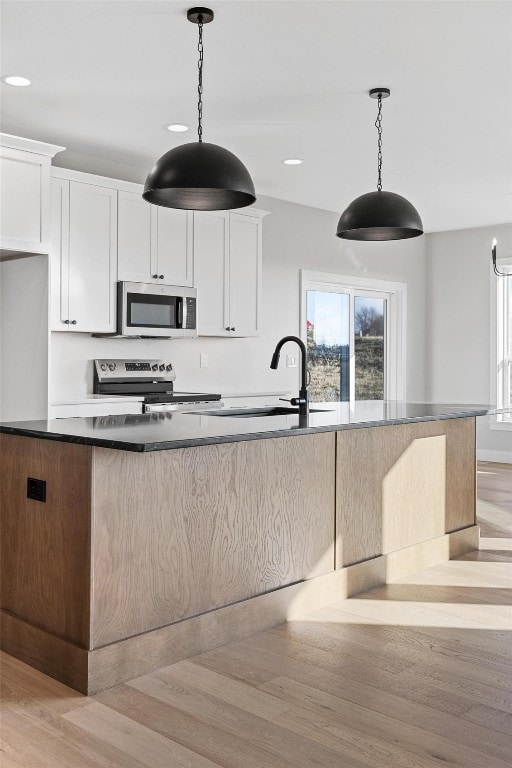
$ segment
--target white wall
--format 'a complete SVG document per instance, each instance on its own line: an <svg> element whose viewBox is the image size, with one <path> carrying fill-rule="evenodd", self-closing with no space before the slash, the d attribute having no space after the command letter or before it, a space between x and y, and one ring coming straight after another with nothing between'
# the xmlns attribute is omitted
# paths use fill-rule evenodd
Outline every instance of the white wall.
<svg viewBox="0 0 512 768"><path fill-rule="evenodd" d="M491 267L491 242L493 237L498 238L498 257L512 256L512 225L497 226L430 234L427 238L427 397L428 401L495 404L496 400L494 375L491 366L491 345L495 344L495 298L496 280ZM491 430L489 417L478 418L478 447L480 458L512 461L512 432Z"/></svg>
<svg viewBox="0 0 512 768"><path fill-rule="evenodd" d="M335 238L337 214L261 196L255 206L271 212L263 221L263 320L261 337L254 339L229 339L203 338L168 341L153 340L97 339L85 334L52 333L50 402L58 402L62 396L87 394L92 388L92 359L104 357L159 357L171 359L177 371L176 388L180 390L231 392L266 392L280 390L296 392L298 385L298 370L281 368L277 372L270 370L269 365L275 344L285 334L299 334L299 272L301 268L375 277L407 282L409 315L407 319L408 357L408 398L421 401L425 394L424 342L425 334L425 238L389 243L352 243ZM92 168L82 156L73 165L77 168L102 172L97 162ZM209 368L199 368L200 352L208 352ZM134 179L133 171L128 175Z"/></svg>
<svg viewBox="0 0 512 768"><path fill-rule="evenodd" d="M48 407L48 256L40 255L0 262L0 420L9 421L46 418Z"/></svg>

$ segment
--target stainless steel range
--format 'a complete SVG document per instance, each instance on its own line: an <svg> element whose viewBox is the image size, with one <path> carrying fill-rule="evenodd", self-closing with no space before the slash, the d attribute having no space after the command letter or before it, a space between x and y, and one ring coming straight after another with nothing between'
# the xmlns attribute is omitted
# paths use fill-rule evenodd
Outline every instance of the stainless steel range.
<svg viewBox="0 0 512 768"><path fill-rule="evenodd" d="M204 407L209 409L223 406L220 394L181 392L174 391L174 383L176 375L171 362L155 359L95 359L94 364L94 393L98 394L119 396L140 395L144 397L143 412L199 410Z"/></svg>

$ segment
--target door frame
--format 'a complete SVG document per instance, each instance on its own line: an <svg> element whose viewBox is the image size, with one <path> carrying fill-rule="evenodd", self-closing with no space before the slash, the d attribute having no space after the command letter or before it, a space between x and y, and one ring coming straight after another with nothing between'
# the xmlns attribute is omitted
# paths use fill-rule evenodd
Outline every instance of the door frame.
<svg viewBox="0 0 512 768"><path fill-rule="evenodd" d="M307 299L306 292L312 290L350 294L351 300L351 308L354 295L373 293L378 294L385 294L388 301L385 336L386 354L385 400L406 400L406 329L407 283L349 275L305 270L300 270L300 335L306 344ZM352 314L350 311L350 338L351 348L350 371L350 401L351 405L355 402L353 398L355 385L354 378L355 363L354 358L354 324Z"/></svg>

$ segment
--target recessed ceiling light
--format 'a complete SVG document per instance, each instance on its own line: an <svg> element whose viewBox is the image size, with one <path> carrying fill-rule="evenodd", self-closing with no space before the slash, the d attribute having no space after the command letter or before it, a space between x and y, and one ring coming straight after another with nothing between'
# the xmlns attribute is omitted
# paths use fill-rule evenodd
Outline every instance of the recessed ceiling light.
<svg viewBox="0 0 512 768"><path fill-rule="evenodd" d="M287 165L299 165L303 163L303 159L297 158L291 158L283 160L283 163Z"/></svg>
<svg viewBox="0 0 512 768"><path fill-rule="evenodd" d="M171 132L185 132L189 130L189 129L188 125L176 123L178 124L169 124L164 126L166 130L170 131Z"/></svg>
<svg viewBox="0 0 512 768"><path fill-rule="evenodd" d="M20 87L25 87L31 85L31 81L27 78L20 76L16 76L4 76L0 79L6 84L11 86Z"/></svg>

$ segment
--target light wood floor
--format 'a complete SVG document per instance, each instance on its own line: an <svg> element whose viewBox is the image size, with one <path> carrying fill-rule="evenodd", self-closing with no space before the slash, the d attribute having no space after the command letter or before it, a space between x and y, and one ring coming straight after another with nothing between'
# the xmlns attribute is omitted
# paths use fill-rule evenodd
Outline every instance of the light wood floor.
<svg viewBox="0 0 512 768"><path fill-rule="evenodd" d="M479 474L479 509L483 534L481 550L339 603L308 616L176 664L89 699L3 654L3 750L0 754L1 768L141 768L204 768L216 766L235 768L422 768L437 766L468 768L511 768L512 757L512 466L481 464Z"/></svg>

